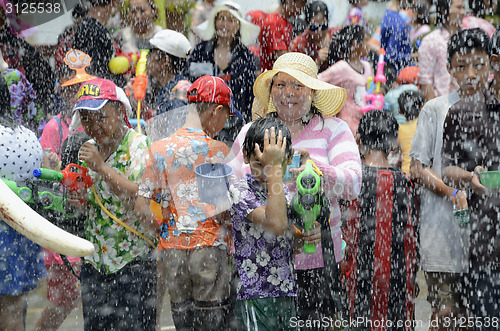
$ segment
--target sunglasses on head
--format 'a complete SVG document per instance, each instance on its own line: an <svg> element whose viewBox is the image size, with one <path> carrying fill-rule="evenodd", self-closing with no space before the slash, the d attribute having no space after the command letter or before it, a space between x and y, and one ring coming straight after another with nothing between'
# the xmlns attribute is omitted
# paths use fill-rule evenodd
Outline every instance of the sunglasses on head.
<svg viewBox="0 0 500 331"><path fill-rule="evenodd" d="M319 29L324 30L328 29L328 25L325 24L320 26L316 25L310 25L309 28L310 31L315 31Z"/></svg>

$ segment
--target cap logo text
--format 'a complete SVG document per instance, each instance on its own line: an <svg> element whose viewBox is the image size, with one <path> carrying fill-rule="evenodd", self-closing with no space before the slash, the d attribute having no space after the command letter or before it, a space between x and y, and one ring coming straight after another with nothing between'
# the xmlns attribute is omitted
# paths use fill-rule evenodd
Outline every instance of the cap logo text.
<svg viewBox="0 0 500 331"><path fill-rule="evenodd" d="M100 88L96 85L90 84L86 84L82 86L78 93L77 98L78 99L81 97L91 96L96 97L100 96Z"/></svg>

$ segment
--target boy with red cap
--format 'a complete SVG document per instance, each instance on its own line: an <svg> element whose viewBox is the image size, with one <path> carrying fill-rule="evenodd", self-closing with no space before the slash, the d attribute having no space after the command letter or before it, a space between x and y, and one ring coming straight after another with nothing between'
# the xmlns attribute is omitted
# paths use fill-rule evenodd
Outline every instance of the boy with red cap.
<svg viewBox="0 0 500 331"><path fill-rule="evenodd" d="M230 271L227 246L228 234L222 215L228 215L215 210L215 206L201 201L198 195L197 178L194 169L199 164L225 158L229 151L225 144L213 139L223 127L231 111L231 90L221 78L210 76L202 76L194 82L188 91L188 115L183 127L176 131L172 136L154 143L146 157L146 168L135 205L137 215L144 220L153 219L149 207L151 199L161 204L163 219L160 229L159 250L163 252L163 259L166 271L166 281L170 295L172 315L176 329L186 330L199 329L221 330L225 329L228 306Z"/></svg>
<svg viewBox="0 0 500 331"><path fill-rule="evenodd" d="M152 255L155 244L157 226L141 222L134 214L134 204L144 169L144 156L150 146L149 138L132 130L125 115L132 110L124 91L109 80L98 78L84 83L78 92L74 110L76 114L71 125L78 128L80 122L91 140L84 143L79 151L79 160L90 169L89 174L93 181L93 186L84 192L68 192L68 201L87 212L85 237L95 245L95 254L86 257L80 273L81 277L84 330L154 330L156 325L156 288L157 284L156 259Z"/></svg>

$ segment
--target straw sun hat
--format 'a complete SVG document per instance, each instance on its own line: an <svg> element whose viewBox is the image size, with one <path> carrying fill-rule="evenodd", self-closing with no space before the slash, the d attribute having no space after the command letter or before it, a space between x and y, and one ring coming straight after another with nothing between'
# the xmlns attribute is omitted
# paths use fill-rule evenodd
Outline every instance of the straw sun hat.
<svg viewBox="0 0 500 331"><path fill-rule="evenodd" d="M254 120L263 117L268 113L276 111L272 98L270 96L271 85L274 76L280 72L287 73L309 88L316 91L313 101L313 105L325 116L334 116L341 110L345 103L347 93L345 89L330 84L317 79L318 69L316 64L312 58L302 53L292 52L280 56L275 62L272 70L269 70L259 75L254 84L253 90L255 95L255 99L252 110L252 116Z"/></svg>
<svg viewBox="0 0 500 331"><path fill-rule="evenodd" d="M209 40L213 38L215 34L215 18L220 11L229 11L239 22L240 39L242 44L246 46L254 44L260 32L260 27L247 21L242 17L241 10L239 5L230 1L226 1L221 5L216 7L212 10L208 19L192 29L198 36L204 40Z"/></svg>

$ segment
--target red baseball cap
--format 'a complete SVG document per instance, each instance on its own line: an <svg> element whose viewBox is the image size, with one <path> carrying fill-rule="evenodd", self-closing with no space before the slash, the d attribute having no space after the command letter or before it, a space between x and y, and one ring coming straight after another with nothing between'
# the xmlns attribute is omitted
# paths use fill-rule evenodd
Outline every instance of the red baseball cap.
<svg viewBox="0 0 500 331"><path fill-rule="evenodd" d="M126 108L125 117L125 121L128 127L132 127L131 126L128 120L127 113L132 113L132 108L128 99L124 91L109 80L100 78L96 78L85 82L80 88L77 94L77 99L73 111L76 111L81 109L97 111L103 108L109 100L118 101L122 103Z"/></svg>
<svg viewBox="0 0 500 331"><path fill-rule="evenodd" d="M96 78L83 83L79 90L77 96L76 104L73 110L75 111L80 109L84 109L97 111L104 107L108 100L119 101L124 105L128 112L132 111L130 103L124 91L109 80L100 78Z"/></svg>
<svg viewBox="0 0 500 331"><path fill-rule="evenodd" d="M232 92L224 80L218 77L206 75L199 78L192 84L187 93L188 102L196 102L194 103L202 102L213 103L229 107L231 110L231 114L235 115L242 119L243 117L232 105L232 97L231 99Z"/></svg>

